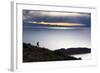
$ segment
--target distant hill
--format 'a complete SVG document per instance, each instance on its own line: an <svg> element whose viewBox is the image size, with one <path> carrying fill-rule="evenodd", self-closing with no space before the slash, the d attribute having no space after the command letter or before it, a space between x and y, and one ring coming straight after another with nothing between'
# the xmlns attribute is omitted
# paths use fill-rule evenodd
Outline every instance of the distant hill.
<svg viewBox="0 0 100 73"><path fill-rule="evenodd" d="M83 47L80 47L76 48L66 48L68 49L63 48L55 50L54 51L55 53L59 53L67 55L71 55L82 54L90 53L91 51L91 49L89 48Z"/></svg>
<svg viewBox="0 0 100 73"><path fill-rule="evenodd" d="M30 44L24 43L23 44L23 62L34 62L47 61L55 61L68 60L81 60L81 58L76 58L72 56L68 55L64 55L62 51L62 55L60 51L60 54L58 51L57 53L57 50L53 51L48 49L49 48L38 47ZM61 50L58 50L59 51Z"/></svg>

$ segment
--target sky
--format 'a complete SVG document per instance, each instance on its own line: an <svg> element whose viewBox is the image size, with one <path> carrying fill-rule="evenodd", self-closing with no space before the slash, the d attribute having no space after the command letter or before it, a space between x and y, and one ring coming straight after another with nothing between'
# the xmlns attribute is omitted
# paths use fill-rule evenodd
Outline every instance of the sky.
<svg viewBox="0 0 100 73"><path fill-rule="evenodd" d="M92 25L90 25L91 23L90 18L91 20L91 14L89 13L85 13L71 12L66 12L62 11L62 12L48 11L41 11L27 10L23 10L23 22L27 24L28 23L36 24L51 25L66 26L66 27L69 26L73 26L77 27L76 26L85 27L89 27Z"/></svg>
<svg viewBox="0 0 100 73"><path fill-rule="evenodd" d="M63 48L78 47L86 47L90 48L91 46L91 14L89 13L85 13L79 12L81 13L75 12L65 12L61 11L63 12L49 11L43 11L27 10L23 10L23 42L28 43L32 43L30 44L36 45L37 41L38 42L40 43L40 47L45 47L51 49L51 50Z"/></svg>

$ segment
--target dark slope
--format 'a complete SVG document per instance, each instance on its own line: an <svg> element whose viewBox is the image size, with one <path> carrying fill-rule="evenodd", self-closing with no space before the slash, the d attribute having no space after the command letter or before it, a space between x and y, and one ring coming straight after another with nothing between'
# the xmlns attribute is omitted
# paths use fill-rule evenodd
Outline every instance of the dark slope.
<svg viewBox="0 0 100 73"><path fill-rule="evenodd" d="M80 58L76 58L72 56L60 54L54 51L52 51L46 48L42 48L40 47L34 46L30 44L23 43L23 62L34 62L47 61L54 61L67 60L80 60Z"/></svg>

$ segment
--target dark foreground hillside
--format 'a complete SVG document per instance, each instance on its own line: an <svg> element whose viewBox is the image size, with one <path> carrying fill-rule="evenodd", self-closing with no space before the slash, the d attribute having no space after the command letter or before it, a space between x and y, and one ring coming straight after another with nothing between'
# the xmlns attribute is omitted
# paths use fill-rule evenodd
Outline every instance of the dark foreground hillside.
<svg viewBox="0 0 100 73"><path fill-rule="evenodd" d="M54 51L50 50L46 48L43 48L43 47L38 47L30 44L23 43L23 62L41 62L41 61L81 60L81 58L75 58L76 57L70 56L70 53L67 53L67 50L66 49L58 49L58 50L54 50ZM69 52L69 51L68 51ZM89 51L90 52L90 51Z"/></svg>

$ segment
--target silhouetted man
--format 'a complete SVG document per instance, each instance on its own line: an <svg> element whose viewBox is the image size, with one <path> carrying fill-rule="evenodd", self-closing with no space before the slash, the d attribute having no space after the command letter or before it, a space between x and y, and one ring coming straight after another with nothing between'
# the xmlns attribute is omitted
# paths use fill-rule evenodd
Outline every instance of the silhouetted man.
<svg viewBox="0 0 100 73"><path fill-rule="evenodd" d="M39 42L37 42L37 47L39 47Z"/></svg>

